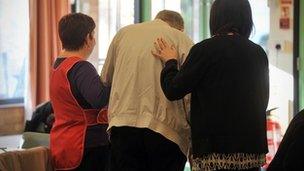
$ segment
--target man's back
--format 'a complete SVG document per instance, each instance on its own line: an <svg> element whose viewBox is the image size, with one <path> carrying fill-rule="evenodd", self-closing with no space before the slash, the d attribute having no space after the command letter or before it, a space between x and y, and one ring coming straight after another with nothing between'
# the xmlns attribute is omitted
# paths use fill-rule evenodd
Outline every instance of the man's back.
<svg viewBox="0 0 304 171"><path fill-rule="evenodd" d="M186 116L185 107L183 101L179 101L169 102L164 95L160 86L160 73L163 65L160 61L153 58L151 52L154 47L153 43L157 38L162 37L176 45L179 50L180 62L184 61L187 54L193 44L191 40L182 32L169 26L166 22L157 19L153 21L128 26L120 30L114 38L108 52L107 60L103 69L102 76L103 82L111 84L111 93L109 105L109 129L113 126L132 126L142 128L148 128L163 135L168 139L178 144L183 152L186 153L189 143L190 128L186 120Z"/></svg>

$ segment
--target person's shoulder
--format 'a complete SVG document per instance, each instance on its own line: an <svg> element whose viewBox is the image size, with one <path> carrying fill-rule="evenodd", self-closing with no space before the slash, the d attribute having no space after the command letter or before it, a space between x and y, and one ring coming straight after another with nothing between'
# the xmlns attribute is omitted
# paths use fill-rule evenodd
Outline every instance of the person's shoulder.
<svg viewBox="0 0 304 171"><path fill-rule="evenodd" d="M212 37L205 39L197 43L197 44L201 46L205 46L210 44L214 42L216 42L216 40Z"/></svg>
<svg viewBox="0 0 304 171"><path fill-rule="evenodd" d="M181 31L177 29L170 27L169 29L181 38L185 40L189 41L193 42L192 41L185 31Z"/></svg>
<svg viewBox="0 0 304 171"><path fill-rule="evenodd" d="M94 65L89 62L85 60L80 60L82 61L78 61L77 64L76 62L72 69L77 71L77 70L81 71L86 70L95 70L95 69Z"/></svg>
<svg viewBox="0 0 304 171"><path fill-rule="evenodd" d="M251 53L253 52L257 52L257 54L258 54L265 57L266 55L267 57L267 55L264 49L263 48L263 47L249 39L249 38L242 36L239 35L235 36L235 37L238 42L237 45L242 47L242 49Z"/></svg>
<svg viewBox="0 0 304 171"><path fill-rule="evenodd" d="M113 38L113 41L119 40L121 38L127 33L132 30L136 27L138 27L138 24L141 24L139 23L137 24L133 24L127 25L119 29Z"/></svg>
<svg viewBox="0 0 304 171"><path fill-rule="evenodd" d="M139 33L138 32L142 34L143 31L140 30L144 30L144 28L147 22L142 22L144 23L138 23L127 25L119 29L115 35L113 39L114 42L120 42L123 38L124 40L125 36L129 36L135 33Z"/></svg>
<svg viewBox="0 0 304 171"><path fill-rule="evenodd" d="M207 48L211 46L216 43L216 40L212 38L208 38L206 39L205 39L197 43L193 46L193 48L198 49Z"/></svg>
<svg viewBox="0 0 304 171"><path fill-rule="evenodd" d="M240 42L238 43L244 46L248 46L247 47L255 49L260 51L264 51L262 47L258 44L254 42L248 38L243 36L238 35L234 37Z"/></svg>
<svg viewBox="0 0 304 171"><path fill-rule="evenodd" d="M204 40L195 44L192 44L191 49L190 47L190 52L193 53L202 53L200 52L205 51L206 47L208 44L206 40Z"/></svg>
<svg viewBox="0 0 304 171"><path fill-rule="evenodd" d="M245 42L250 46L256 48L258 50L263 50L263 48L258 44L247 38L242 38L244 42Z"/></svg>
<svg viewBox="0 0 304 171"><path fill-rule="evenodd" d="M68 75L69 80L78 80L80 78L91 78L92 75L98 74L96 69L95 69L94 65L87 61L83 60L81 60L74 64L72 68L69 70Z"/></svg>
<svg viewBox="0 0 304 171"><path fill-rule="evenodd" d="M296 116L297 116L304 120L304 109L300 111Z"/></svg>
<svg viewBox="0 0 304 171"><path fill-rule="evenodd" d="M142 27L146 22L142 23L140 23L130 24L125 26L120 29L119 30L117 33L117 35L123 34L131 30L137 29L138 27Z"/></svg>
<svg viewBox="0 0 304 171"><path fill-rule="evenodd" d="M181 31L174 28L170 28L171 32L173 32L172 38L173 37L174 39L178 39L180 43L185 45L187 46L191 45L189 46L193 46L193 44L194 44L192 39L184 32Z"/></svg>
<svg viewBox="0 0 304 171"><path fill-rule="evenodd" d="M299 125L299 126L303 127L304 130L304 110L303 110L301 111L296 115L294 117L290 123L290 125L293 124Z"/></svg>
<svg viewBox="0 0 304 171"><path fill-rule="evenodd" d="M263 50L263 46L262 48L259 44L257 44L252 41L248 39L247 38L248 46L256 51L263 56L267 56L267 55L264 49Z"/></svg>
<svg viewBox="0 0 304 171"><path fill-rule="evenodd" d="M299 141L304 142L304 115L303 111L299 113L293 118L288 127L288 129L289 129L294 131L287 131L289 132L299 139L302 139Z"/></svg>

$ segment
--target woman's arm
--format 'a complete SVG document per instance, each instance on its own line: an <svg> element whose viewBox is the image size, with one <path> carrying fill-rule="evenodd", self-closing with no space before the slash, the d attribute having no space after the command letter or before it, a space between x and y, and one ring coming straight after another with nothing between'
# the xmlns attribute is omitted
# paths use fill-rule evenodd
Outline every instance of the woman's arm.
<svg viewBox="0 0 304 171"><path fill-rule="evenodd" d="M160 59L165 62L166 62L161 74L161 86L164 93L167 98L172 101L174 100L178 100L184 97L184 96L192 91L201 79L207 67L207 63L205 61L206 57L203 53L203 48L201 44L198 44L192 47L186 60L184 64L182 65L180 70L178 70L176 56L177 52L173 45L169 45L163 40L160 41L162 42L158 41L158 45L156 45L156 52L152 52L154 56Z"/></svg>
<svg viewBox="0 0 304 171"><path fill-rule="evenodd" d="M95 109L100 109L106 106L108 103L110 92L110 87L103 85L97 72L93 65L86 61L81 61L78 66L77 71L74 76L75 83L78 90L85 100Z"/></svg>

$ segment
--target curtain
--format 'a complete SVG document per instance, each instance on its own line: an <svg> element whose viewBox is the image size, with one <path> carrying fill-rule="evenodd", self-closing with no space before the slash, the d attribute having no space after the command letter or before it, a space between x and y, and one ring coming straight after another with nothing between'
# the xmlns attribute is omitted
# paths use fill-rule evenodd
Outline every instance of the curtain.
<svg viewBox="0 0 304 171"><path fill-rule="evenodd" d="M28 76L27 83L27 92L25 98L25 102L27 114L26 115L26 119L30 119L32 109L36 106L41 103L49 100L49 86L50 72L52 64L57 56L61 48L60 42L57 30L58 23L61 17L69 13L71 5L69 0L29 0L30 20L30 48Z"/></svg>

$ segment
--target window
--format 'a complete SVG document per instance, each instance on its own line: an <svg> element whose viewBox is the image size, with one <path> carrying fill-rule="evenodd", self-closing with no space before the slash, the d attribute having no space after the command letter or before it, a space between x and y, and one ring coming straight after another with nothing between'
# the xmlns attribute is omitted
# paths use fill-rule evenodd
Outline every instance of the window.
<svg viewBox="0 0 304 171"><path fill-rule="evenodd" d="M253 17L254 27L253 31L250 37L251 40L256 43L263 47L266 52L268 49L267 47L270 29L270 10L267 4L267 1L261 0L249 0L252 10Z"/></svg>
<svg viewBox="0 0 304 171"><path fill-rule="evenodd" d="M100 43L99 44L99 51L100 49L98 68L99 72L101 70L105 60L108 48L113 38L118 31L120 29L123 27L134 23L134 0L99 0L100 4L99 9L100 16L99 14L99 34L98 38Z"/></svg>
<svg viewBox="0 0 304 171"><path fill-rule="evenodd" d="M164 9L171 10L178 12L181 12L181 0L174 0L176 1L168 0L152 0L151 3L151 13L152 19L156 16L158 12ZM189 0L188 2L190 2Z"/></svg>
<svg viewBox="0 0 304 171"><path fill-rule="evenodd" d="M109 45L117 31L123 27L130 24L134 24L136 19L135 16L135 6L136 0L72 0L72 8L74 12L81 12L86 14L92 17L96 23L97 26L95 31L96 35L97 44L89 59L89 60L95 67L100 72L104 63ZM184 19L185 23L185 30L188 35L195 41L193 42L198 42L205 38L209 37L209 27L208 22L202 22L209 20L209 13L211 5L213 0L178 0L174 1L170 0L151 0L151 19L154 19L156 15L159 11L164 9L173 10L181 13Z"/></svg>
<svg viewBox="0 0 304 171"><path fill-rule="evenodd" d="M29 51L29 2L24 0L0 0L0 23L1 27L0 32L0 104L17 103L22 103L23 101L25 86L25 78L26 64L28 59Z"/></svg>
<svg viewBox="0 0 304 171"><path fill-rule="evenodd" d="M81 12L92 16L95 21L97 26L95 31L96 35L97 44L89 60L95 66L98 71L101 71L103 65L106 57L108 48L113 38L119 29L123 27L134 23L134 0L76 0L76 12Z"/></svg>

